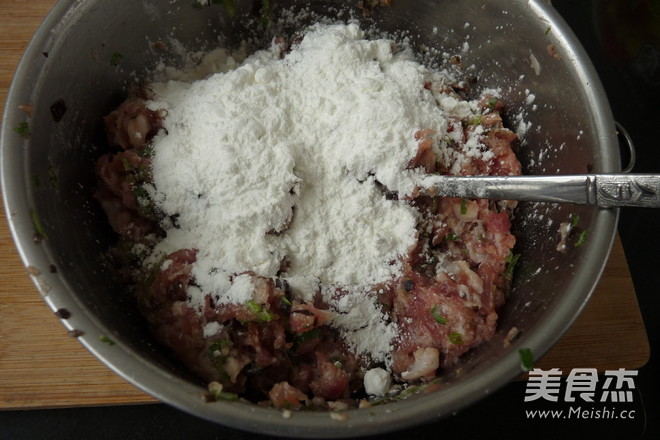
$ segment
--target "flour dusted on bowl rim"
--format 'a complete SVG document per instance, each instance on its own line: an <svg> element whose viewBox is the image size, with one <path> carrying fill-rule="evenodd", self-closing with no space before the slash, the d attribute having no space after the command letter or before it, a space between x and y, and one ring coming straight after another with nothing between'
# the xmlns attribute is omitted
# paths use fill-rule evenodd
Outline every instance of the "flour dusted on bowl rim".
<svg viewBox="0 0 660 440"><path fill-rule="evenodd" d="M358 24L314 24L295 43L276 38L269 49L256 52L240 62L221 51L227 66L204 78L194 79L179 72L174 80L155 82L135 93L105 119L110 144L118 149L101 157L97 164L98 188L96 194L122 244L121 258L131 277L141 309L156 335L188 368L213 385L219 397L241 396L254 401L268 400L277 407L326 406L329 401L356 401L369 393L385 395L386 373L400 384L428 383L470 349L491 338L509 280L505 266L515 241L508 221L515 202L455 199L420 195L418 184L426 174L520 174L520 166L510 146L517 136L501 124L502 104L491 91L473 100L464 99L465 89L446 72L428 69L416 61L411 51L385 39L367 39Z"/></svg>

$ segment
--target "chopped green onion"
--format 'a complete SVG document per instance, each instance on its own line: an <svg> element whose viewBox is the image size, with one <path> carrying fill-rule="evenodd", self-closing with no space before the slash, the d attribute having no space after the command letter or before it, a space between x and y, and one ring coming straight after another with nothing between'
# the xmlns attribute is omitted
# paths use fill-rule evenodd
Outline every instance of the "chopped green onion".
<svg viewBox="0 0 660 440"><path fill-rule="evenodd" d="M413 395L418 394L428 389L430 386L442 383L444 378L437 378L426 383L419 385L409 385L397 394L381 397L369 402L373 405L380 405L385 403L403 400Z"/></svg>
<svg viewBox="0 0 660 440"><path fill-rule="evenodd" d="M385 396L371 401L371 405L380 405L385 403L403 400L413 395L418 394L427 390L430 386L435 385L442 383L444 379L440 377L432 380L426 383L419 385L409 385L405 388L399 392L399 394Z"/></svg>
<svg viewBox="0 0 660 440"><path fill-rule="evenodd" d="M58 189L59 185L59 182L57 174L52 166L51 165L48 169L48 175L51 186L55 189Z"/></svg>
<svg viewBox="0 0 660 440"><path fill-rule="evenodd" d="M30 211L31 218L36 231L39 235L44 238L48 238L44 227L36 210L32 209Z"/></svg>
<svg viewBox="0 0 660 440"><path fill-rule="evenodd" d="M110 346L116 345L115 344L115 342L111 339L104 335L100 335L99 338L100 341Z"/></svg>
<svg viewBox="0 0 660 440"><path fill-rule="evenodd" d="M579 214L575 214L575 213L570 215L570 226L572 227L576 227L580 219L580 218Z"/></svg>
<svg viewBox="0 0 660 440"><path fill-rule="evenodd" d="M421 385L410 385L400 392L398 396L396 396L397 400L401 400L418 393L421 391L422 387Z"/></svg>
<svg viewBox="0 0 660 440"><path fill-rule="evenodd" d="M545 32L545 35L548 35L551 30L551 27L548 27Z"/></svg>
<svg viewBox="0 0 660 440"><path fill-rule="evenodd" d="M482 124L483 120L483 116L482 115L478 115L476 116L470 120L470 125L477 126Z"/></svg>
<svg viewBox="0 0 660 440"><path fill-rule="evenodd" d="M514 269L520 257L520 254L515 254L509 253L505 260L506 266L503 276L506 280L511 280L513 276Z"/></svg>
<svg viewBox="0 0 660 440"><path fill-rule="evenodd" d="M222 3L226 10L229 17L234 17L236 10L233 0L222 0Z"/></svg>
<svg viewBox="0 0 660 440"><path fill-rule="evenodd" d="M14 132L15 130L21 137L25 138L29 138L31 134L30 128L28 123L24 121L24 122L19 123L17 127L14 128Z"/></svg>
<svg viewBox="0 0 660 440"><path fill-rule="evenodd" d="M446 236L445 236L444 240L451 241L460 241L461 239L457 234L453 233L450 233Z"/></svg>
<svg viewBox="0 0 660 440"><path fill-rule="evenodd" d="M222 4L225 8L230 18L234 16L236 11L235 5L233 0L212 0L213 5L214 4Z"/></svg>
<svg viewBox="0 0 660 440"><path fill-rule="evenodd" d="M143 165L139 165L137 171L137 178L138 180L146 182L148 179L149 175L149 171L147 167Z"/></svg>
<svg viewBox="0 0 660 440"><path fill-rule="evenodd" d="M120 157L120 160L125 171L133 171L134 169L133 165L124 157Z"/></svg>
<svg viewBox="0 0 660 440"><path fill-rule="evenodd" d="M498 101L497 98L493 97L491 97L487 102L487 107L491 109L494 109Z"/></svg>
<svg viewBox="0 0 660 440"><path fill-rule="evenodd" d="M162 256L160 260L150 267L152 268L149 269L149 273L145 281L145 285L149 286L155 281L158 274L161 270L161 268L166 259L166 256Z"/></svg>
<svg viewBox="0 0 660 440"><path fill-rule="evenodd" d="M266 310L262 310L262 311L259 315L259 320L263 322L269 322L276 318L276 315Z"/></svg>
<svg viewBox="0 0 660 440"><path fill-rule="evenodd" d="M226 371L225 366L227 362L227 356L219 355L221 356L213 356L211 360L212 365L218 374L218 379L225 382L232 380L230 376Z"/></svg>
<svg viewBox="0 0 660 440"><path fill-rule="evenodd" d="M271 5L269 0L262 0L262 7L260 20L262 25L265 30L269 27L270 22L269 18Z"/></svg>
<svg viewBox="0 0 660 440"><path fill-rule="evenodd" d="M533 356L530 348L522 348L518 350L521 363L521 367L523 371L531 371L533 364Z"/></svg>
<svg viewBox="0 0 660 440"><path fill-rule="evenodd" d="M115 52L111 55L110 62L111 65L116 67L117 66L121 63L123 59L123 55L122 54L118 52Z"/></svg>
<svg viewBox="0 0 660 440"><path fill-rule="evenodd" d="M134 194L138 200L138 202L146 201L147 198L148 200L148 192L145 187L140 186L136 186L132 189Z"/></svg>
<svg viewBox="0 0 660 440"><path fill-rule="evenodd" d="M577 247L583 246L585 242L588 235L589 230L587 228L580 233L576 242L574 246Z"/></svg>
<svg viewBox="0 0 660 440"><path fill-rule="evenodd" d="M146 157L153 157L153 154L154 150L152 145L149 145L144 147L137 152L138 155L143 158Z"/></svg>
<svg viewBox="0 0 660 440"><path fill-rule="evenodd" d="M459 345L463 344L463 338L461 334L459 333L450 333L449 336L449 340L452 344Z"/></svg>
<svg viewBox="0 0 660 440"><path fill-rule="evenodd" d="M268 322L275 318L275 315L271 313L262 306L258 305L257 303L252 300L246 301L246 308L251 312L256 314L258 319L263 322Z"/></svg>
<svg viewBox="0 0 660 440"><path fill-rule="evenodd" d="M239 398L237 394L235 393L228 392L222 391L212 391L213 396L216 400L220 400L237 401Z"/></svg>
<svg viewBox="0 0 660 440"><path fill-rule="evenodd" d="M231 347L233 344L231 340L227 339L221 339L212 343L209 347L209 351L212 353L216 352L214 351L219 351L223 348L227 347Z"/></svg>
<svg viewBox="0 0 660 440"><path fill-rule="evenodd" d="M254 313L258 313L262 310L260 306L255 302L252 300L250 300L246 302L246 308L250 311Z"/></svg>
<svg viewBox="0 0 660 440"><path fill-rule="evenodd" d="M446 324L446 320L441 314L439 308L440 307L436 304L430 309L430 313L436 322L440 324Z"/></svg>
<svg viewBox="0 0 660 440"><path fill-rule="evenodd" d="M298 344L312 340L320 337L320 333L318 329L314 329L301 333L299 333L296 337L295 342Z"/></svg>
<svg viewBox="0 0 660 440"><path fill-rule="evenodd" d="M460 210L460 214L463 215L467 214L467 200L466 198L462 198L461 201Z"/></svg>
<svg viewBox="0 0 660 440"><path fill-rule="evenodd" d="M291 306L292 305L291 301L284 296L282 296L281 298L280 296L280 301L287 305Z"/></svg>

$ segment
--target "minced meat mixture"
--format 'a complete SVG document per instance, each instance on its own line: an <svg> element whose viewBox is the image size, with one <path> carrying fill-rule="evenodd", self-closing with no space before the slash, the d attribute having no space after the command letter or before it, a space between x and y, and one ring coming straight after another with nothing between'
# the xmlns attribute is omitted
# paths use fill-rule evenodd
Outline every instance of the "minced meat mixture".
<svg viewBox="0 0 660 440"><path fill-rule="evenodd" d="M145 270L143 257L178 226L177 216L163 212L145 188L153 184L152 161L159 144L152 141L157 134L164 135L167 112L148 105L154 93L147 87L137 91L104 119L111 151L99 158L95 170L98 180L95 198L99 201L120 241L113 251L156 338L192 371L209 384L216 398L243 398L281 408L326 407L337 401L354 407L360 399L368 399L363 380L366 372L377 367L387 371L399 388L432 381L467 351L490 339L495 332L498 308L502 306L511 277L506 268L516 239L510 232L510 218L516 202L434 197L417 190L405 195L382 186L382 198L411 207L418 214L415 243L399 260L398 275L360 292L373 299L382 320L396 330L386 362L353 350L340 329L332 325L336 310L329 304L327 290L332 289L333 302L353 293L339 285L297 296L287 280L287 258L274 276L259 275L250 270L229 274L233 284L246 283L248 296L237 302L222 301L209 292L200 304L190 304L190 290L200 286L192 272L200 249L182 248L163 256ZM476 102L476 115L449 118L446 132L454 134L439 155L433 130L421 127L413 134L417 149L404 168L422 174L480 175L517 175L522 169L512 150L517 135L503 126L500 114L504 104L492 94L484 94ZM463 85L428 81L418 86L421 92L463 101L467 91ZM471 148L481 154L462 155L467 142L477 142Z"/></svg>

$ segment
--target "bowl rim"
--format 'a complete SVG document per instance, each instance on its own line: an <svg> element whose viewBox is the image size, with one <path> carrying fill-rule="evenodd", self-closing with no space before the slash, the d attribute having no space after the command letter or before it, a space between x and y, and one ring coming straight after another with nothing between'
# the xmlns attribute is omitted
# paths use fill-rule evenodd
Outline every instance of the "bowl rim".
<svg viewBox="0 0 660 440"><path fill-rule="evenodd" d="M204 403L201 397L203 389L150 364L120 342L111 347L99 339L99 335L110 335L110 331L70 293L74 291L63 276L42 271L31 277L48 306L54 311L65 308L72 316L61 321L68 331L79 330L84 333L77 338L87 349L117 374L140 389L162 401L194 415L234 428L260 433L302 437L353 437L395 431L453 414L509 382L521 374L518 350L510 350L487 369L476 374L469 373L461 383L461 391L452 386L442 390L441 396L437 393L417 396L404 402L394 402L365 411L349 410L347 419L339 423L330 419L328 413L296 413L289 419L284 418L280 410L233 402ZM52 47L52 30L65 28L83 6L83 0L62 0L56 3L31 40L17 68L7 96L0 135L0 183L9 227L21 259L26 267L47 268L53 259L46 243L36 247L33 242L34 228L30 216L29 179L25 152L30 140L18 139L10 128L21 122L15 108L19 104L31 101L32 86L38 80L44 60L42 53ZM534 333L524 337L525 346L531 348L536 361L563 335L586 305L605 267L615 236L619 209L598 209L585 258L603 263L594 265L571 285L565 301L557 306L557 310L540 324ZM614 120L603 87L589 58L574 34L555 9L542 0L529 0L528 5L546 19L572 65L582 73L598 134L608 133L614 128ZM620 170L618 150L614 140L601 136L607 154L602 157L603 172L616 172Z"/></svg>

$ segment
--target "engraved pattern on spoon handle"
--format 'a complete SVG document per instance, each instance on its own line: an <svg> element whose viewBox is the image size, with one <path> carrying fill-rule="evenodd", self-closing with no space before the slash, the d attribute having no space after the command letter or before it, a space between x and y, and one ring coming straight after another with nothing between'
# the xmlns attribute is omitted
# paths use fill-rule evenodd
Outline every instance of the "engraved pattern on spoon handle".
<svg viewBox="0 0 660 440"><path fill-rule="evenodd" d="M594 175L589 177L589 203L604 207L619 207L628 206L637 207L660 208L660 174L614 174L610 175L604 174Z"/></svg>
<svg viewBox="0 0 660 440"><path fill-rule="evenodd" d="M605 208L630 206L635 207L660 208L660 174L577 174L575 175L535 176L531 175L515 176L433 176L430 182L434 194L450 197L458 197L500 199L527 201L597 205Z"/></svg>

